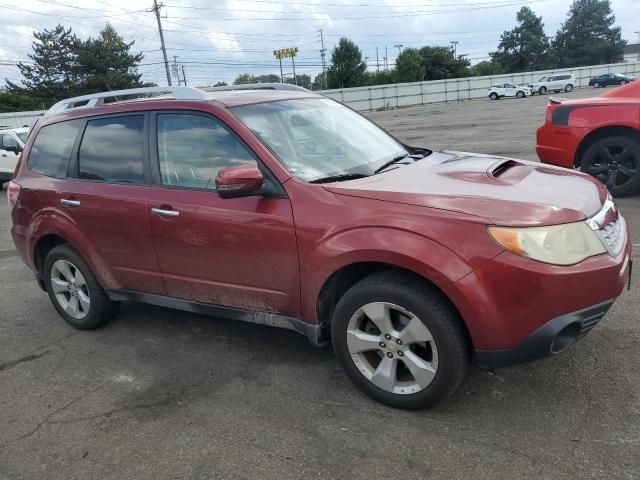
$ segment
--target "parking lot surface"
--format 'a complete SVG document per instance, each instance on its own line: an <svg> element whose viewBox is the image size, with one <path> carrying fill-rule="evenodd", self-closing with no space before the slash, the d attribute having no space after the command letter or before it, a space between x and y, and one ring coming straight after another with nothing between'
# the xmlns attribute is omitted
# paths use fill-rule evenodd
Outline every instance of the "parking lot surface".
<svg viewBox="0 0 640 480"><path fill-rule="evenodd" d="M635 270L632 290L624 293L601 323L589 335L564 354L535 363L499 370L495 375L475 369L454 397L432 411L410 412L394 410L371 401L352 386L338 365L329 346L318 349L293 332L217 319L150 306L125 304L118 319L98 331L80 332L64 323L16 254L9 235L10 215L4 199L0 207L0 479L83 479L166 478L213 479L392 478L401 480L431 478L557 479L562 478L640 478L640 267ZM535 159L534 130L543 122L546 97L521 100L479 101L372 113L368 116L411 144ZM640 195L617 202L631 224L636 263L640 249ZM593 94L591 90L572 93L573 97Z"/></svg>

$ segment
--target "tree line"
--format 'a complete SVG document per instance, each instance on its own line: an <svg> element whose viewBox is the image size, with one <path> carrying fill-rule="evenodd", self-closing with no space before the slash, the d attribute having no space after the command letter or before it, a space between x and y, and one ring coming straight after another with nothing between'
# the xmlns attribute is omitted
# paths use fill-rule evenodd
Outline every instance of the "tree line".
<svg viewBox="0 0 640 480"><path fill-rule="evenodd" d="M289 77L284 81L310 89L339 88L487 75L622 62L625 43L621 36L621 29L616 25L609 0L574 0L565 20L553 38L545 35L543 19L525 5L518 11L514 28L503 33L496 50L490 53L490 59L471 66L470 59L463 55L457 55L452 48L440 46L425 46L421 48L406 48L398 56L392 69L369 71L359 47L350 39L342 37L332 51L330 65L325 74L320 73L312 80L308 74L299 74L295 80ZM0 112L46 108L60 99L102 91L141 87L153 85L141 81L142 74L137 71L144 55L130 52L134 42L127 43L109 23L96 37L83 40L60 24L52 29L34 33L35 41L28 61L16 64L23 78L19 85L8 80L4 89L0 90ZM254 75L243 74L236 77L234 84L281 82L277 74ZM224 81L215 86L227 85Z"/></svg>
<svg viewBox="0 0 640 480"><path fill-rule="evenodd" d="M342 38L332 52L332 61L324 79L321 74L314 81L314 86L326 84L328 88L338 88L476 76L615 63L623 61L623 52L626 42L622 39L620 27L615 26L615 20L609 0L574 0L564 22L553 38L546 35L542 18L526 5L521 8L515 17L518 25L502 34L496 51L490 52L490 59L471 66L469 59L463 55L457 55L450 47L428 46L420 48L405 48L397 58L393 69L373 72L368 71L360 50L355 43L346 38Z"/></svg>

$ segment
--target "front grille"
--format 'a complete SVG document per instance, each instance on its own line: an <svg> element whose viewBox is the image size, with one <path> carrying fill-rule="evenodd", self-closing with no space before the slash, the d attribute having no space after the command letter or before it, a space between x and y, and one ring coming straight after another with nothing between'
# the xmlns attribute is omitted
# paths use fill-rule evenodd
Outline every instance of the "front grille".
<svg viewBox="0 0 640 480"><path fill-rule="evenodd" d="M613 256L617 256L621 251L625 241L626 235L626 231L624 223L624 219L620 216L596 232L600 237L600 238L608 252Z"/></svg>

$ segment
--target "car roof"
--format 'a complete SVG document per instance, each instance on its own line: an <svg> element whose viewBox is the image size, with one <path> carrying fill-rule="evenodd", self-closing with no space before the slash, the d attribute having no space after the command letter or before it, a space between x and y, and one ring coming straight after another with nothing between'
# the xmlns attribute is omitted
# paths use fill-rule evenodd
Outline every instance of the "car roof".
<svg viewBox="0 0 640 480"><path fill-rule="evenodd" d="M38 122L43 125L65 120L78 119L98 115L103 115L113 113L125 113L129 111L153 110L179 108L196 108L201 104L216 105L225 108L278 101L308 98L327 98L301 88L296 90L289 89L283 90L257 89L253 90L247 89L209 92L201 90L197 92L197 98L180 97L176 98L169 95L160 95L153 97L144 97L98 104L94 106L79 106L66 109L57 107L58 103ZM68 99L69 103L77 99L82 99L86 102L86 97L76 97L76 99Z"/></svg>

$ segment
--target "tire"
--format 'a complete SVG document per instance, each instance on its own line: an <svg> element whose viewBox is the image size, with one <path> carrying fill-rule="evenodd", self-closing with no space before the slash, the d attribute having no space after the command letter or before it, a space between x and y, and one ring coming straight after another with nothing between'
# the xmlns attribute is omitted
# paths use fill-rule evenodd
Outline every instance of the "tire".
<svg viewBox="0 0 640 480"><path fill-rule="evenodd" d="M588 148L582 158L580 165L580 171L593 176L605 184L613 196L619 197L632 194L640 191L640 137L612 136L597 141Z"/></svg>
<svg viewBox="0 0 640 480"><path fill-rule="evenodd" d="M45 260L43 273L46 290L53 305L66 322L79 330L90 330L98 328L108 322L118 313L119 303L110 300L81 256L71 247L67 243L55 247L49 252ZM74 303L76 307L75 315L73 307Z"/></svg>
<svg viewBox="0 0 640 480"><path fill-rule="evenodd" d="M407 409L419 409L431 407L449 396L460 386L466 375L470 361L466 332L459 316L435 288L404 272L385 271L368 276L350 288L340 299L333 313L331 324L331 334L334 351L343 368L353 383L373 399L396 408ZM409 331L413 332L413 339L422 339L417 342L407 340ZM380 315L375 324L365 310L373 317ZM384 375L386 367L392 369L391 375ZM384 311L393 313L385 316ZM392 319L386 322L380 318ZM423 341L430 336L431 340Z"/></svg>
<svg viewBox="0 0 640 480"><path fill-rule="evenodd" d="M524 91L519 91L516 93L516 97L519 98L525 98L525 96L526 96Z"/></svg>
<svg viewBox="0 0 640 480"><path fill-rule="evenodd" d="M598 88L600 88L600 86L599 82L594 82L593 87L597 89Z"/></svg>
<svg viewBox="0 0 640 480"><path fill-rule="evenodd" d="M619 83L620 86L622 86L626 84L628 82L625 80L621 80Z"/></svg>
<svg viewBox="0 0 640 480"><path fill-rule="evenodd" d="M564 91L567 92L572 92L574 88L575 87L571 84L567 84L569 85L566 85Z"/></svg>
<svg viewBox="0 0 640 480"><path fill-rule="evenodd" d="M547 92L547 88L543 86L541 87L540 87L538 91L540 95L545 95Z"/></svg>
<svg viewBox="0 0 640 480"><path fill-rule="evenodd" d="M496 93L494 92L489 95L490 100L497 100L499 99L499 95Z"/></svg>

